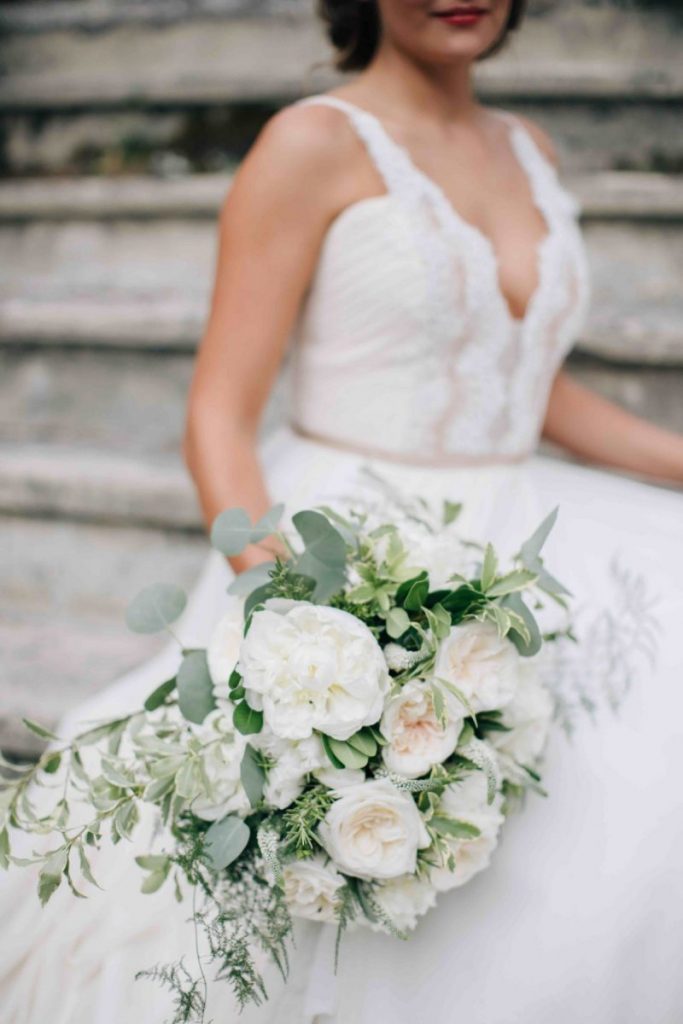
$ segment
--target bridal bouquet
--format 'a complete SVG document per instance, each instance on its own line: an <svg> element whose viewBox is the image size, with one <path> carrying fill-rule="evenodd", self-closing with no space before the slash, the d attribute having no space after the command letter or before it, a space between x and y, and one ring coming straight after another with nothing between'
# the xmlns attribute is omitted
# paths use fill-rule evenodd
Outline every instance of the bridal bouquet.
<svg viewBox="0 0 683 1024"><path fill-rule="evenodd" d="M191 893L202 961L230 984L241 1006L267 997L260 966L265 951L285 975L293 917L337 924L338 934L361 925L404 937L443 892L462 885L487 866L510 807L526 788L540 789L539 765L554 707L543 669L543 638L534 614L549 595L563 605L565 590L547 572L540 553L555 516L547 519L503 571L493 547L465 542L457 529L458 506L448 503L438 523L425 506L385 523L365 510L342 515L328 508L295 513L289 531L279 531L280 506L254 525L243 510L225 511L213 525L212 544L230 557L275 535L290 553L236 577L225 613L205 649L182 649L177 674L156 689L137 712L95 726L66 745L34 722L27 726L53 742L35 766L4 764L0 795L0 858L3 863L40 863L39 897L45 903L62 883L79 895L84 883L95 883L93 856L104 842L128 841L137 829L150 839L137 859L145 894L172 884L179 900ZM128 608L128 624L139 632L170 631L185 607L185 596L178 588L161 584L144 590ZM142 972L170 985L177 997L176 1021L202 1019L204 990L183 962ZM26 861L12 855L9 839L14 829L48 836L47 849ZM56 796L46 811L35 809L36 784ZM119 857L132 857L130 844L120 843Z"/></svg>

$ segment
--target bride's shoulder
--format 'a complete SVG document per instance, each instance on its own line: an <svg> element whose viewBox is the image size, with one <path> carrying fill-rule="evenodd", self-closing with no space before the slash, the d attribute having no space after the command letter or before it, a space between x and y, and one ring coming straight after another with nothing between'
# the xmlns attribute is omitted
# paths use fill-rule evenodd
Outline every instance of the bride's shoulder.
<svg viewBox="0 0 683 1024"><path fill-rule="evenodd" d="M500 110L497 112L501 114L509 120L518 124L527 132L543 155L553 166L557 167L559 162L557 151L548 133L543 129L533 120L516 112L512 112Z"/></svg>
<svg viewBox="0 0 683 1024"><path fill-rule="evenodd" d="M276 159L299 165L308 171L321 170L326 173L339 168L341 161L352 158L357 144L353 132L349 129L345 115L335 108L321 104L308 104L294 103L284 107L266 121L258 137L256 144L262 151L266 150Z"/></svg>

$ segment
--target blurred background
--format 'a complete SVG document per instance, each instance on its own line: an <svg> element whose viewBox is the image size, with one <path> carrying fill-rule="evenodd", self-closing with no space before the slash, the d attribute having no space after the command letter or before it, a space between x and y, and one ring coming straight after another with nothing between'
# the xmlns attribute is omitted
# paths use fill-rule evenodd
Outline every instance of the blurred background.
<svg viewBox="0 0 683 1024"><path fill-rule="evenodd" d="M185 396L212 280L216 216L234 169L266 118L282 104L335 83L326 48L309 0L0 0L0 746L15 754L30 753L36 739L21 728L22 714L51 726L62 712L150 653L158 644L125 632L124 607L140 587L163 579L191 586L206 553L197 508L179 456ZM532 0L528 25L507 52L480 70L480 92L487 100L536 118L555 138L567 182L581 201L594 278L592 315L571 363L578 377L636 412L683 431L683 76L681 0ZM266 430L279 415L275 401Z"/></svg>

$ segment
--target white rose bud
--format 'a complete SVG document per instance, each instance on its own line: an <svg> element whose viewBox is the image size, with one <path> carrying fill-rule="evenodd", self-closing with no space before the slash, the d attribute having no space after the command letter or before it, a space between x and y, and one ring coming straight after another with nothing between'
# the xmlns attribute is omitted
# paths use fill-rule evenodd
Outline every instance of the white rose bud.
<svg viewBox="0 0 683 1024"><path fill-rule="evenodd" d="M375 889L374 895L377 902L394 925L402 932L414 930L420 918L436 905L436 892L433 886L428 880L412 874L402 876L383 883ZM376 931L386 931L385 926L380 923L374 923L369 926Z"/></svg>
<svg viewBox="0 0 683 1024"><path fill-rule="evenodd" d="M384 699L389 685L389 678L382 651L368 627L354 616L342 610L297 601L287 612L280 613L268 607L254 615L249 632L242 642L239 661L249 704L254 707L262 706L265 722L276 735L288 739L304 739L317 730L339 740L346 740L362 727L377 722L382 712Z"/></svg>
<svg viewBox="0 0 683 1024"><path fill-rule="evenodd" d="M292 915L298 917L321 922L333 922L336 918L336 910L339 900L339 890L344 884L344 879L331 863L326 864L322 856L287 863L283 868L283 877L285 900Z"/></svg>
<svg viewBox="0 0 683 1024"><path fill-rule="evenodd" d="M435 677L451 682L462 692L475 713L502 708L512 700L518 687L520 671L520 656L511 641L500 636L495 624L472 621L452 627L449 634L439 647L434 672Z"/></svg>
<svg viewBox="0 0 683 1024"><path fill-rule="evenodd" d="M228 682L230 677L236 666L243 637L244 621L243 612L244 604L243 599L231 596L229 609L216 626L210 638L207 649L207 660L210 675L214 685L214 692L217 702L230 702Z"/></svg>
<svg viewBox="0 0 683 1024"><path fill-rule="evenodd" d="M189 800L190 809L195 815L206 820L218 820L230 813L247 814L251 805L241 782L241 762L247 742L246 738L234 729L231 717L219 708L209 714L201 725L192 727L192 731L205 745L201 751L202 771L195 773L195 789Z"/></svg>
<svg viewBox="0 0 683 1024"><path fill-rule="evenodd" d="M504 820L501 810L502 798L499 793L492 804L487 803L487 782L484 772L476 771L466 776L464 780L447 787L442 796L438 812L472 825L480 830L480 836L470 839L460 839L452 838L447 840L455 861L455 867L452 872L446 866L431 870L431 881L436 891L446 891L463 885L489 865L492 854L498 844L499 833Z"/></svg>
<svg viewBox="0 0 683 1024"><path fill-rule="evenodd" d="M387 879L414 872L418 850L429 845L430 840L421 815L412 797L399 791L388 780L378 780L340 789L338 798L330 808L318 831L322 845L343 872L352 876L367 879Z"/></svg>
<svg viewBox="0 0 683 1024"><path fill-rule="evenodd" d="M423 681L411 681L404 686L398 694L387 702L380 726L382 733L389 742L382 751L384 761L389 770L409 778L416 778L427 773L435 765L443 762L454 752L462 727L463 708L457 717L454 709L450 710L445 726L440 723L434 710L433 697L430 685Z"/></svg>
<svg viewBox="0 0 683 1024"><path fill-rule="evenodd" d="M492 733L489 737L490 742L500 753L525 766L532 767L542 755L546 744L553 715L554 707L551 695L540 679L537 659L522 659L519 688L512 702L504 708L502 722L511 731Z"/></svg>

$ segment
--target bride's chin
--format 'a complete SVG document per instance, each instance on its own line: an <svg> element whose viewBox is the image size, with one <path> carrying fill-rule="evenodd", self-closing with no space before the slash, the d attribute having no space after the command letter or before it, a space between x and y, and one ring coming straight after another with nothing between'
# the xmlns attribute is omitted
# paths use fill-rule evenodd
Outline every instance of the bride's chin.
<svg viewBox="0 0 683 1024"><path fill-rule="evenodd" d="M478 60L494 46L496 40L489 37L490 33L483 34L464 33L453 33L449 38L441 39L437 42L430 42L418 47L413 43L404 46L404 52L409 55L425 66L443 67L450 64L467 63L472 63Z"/></svg>

